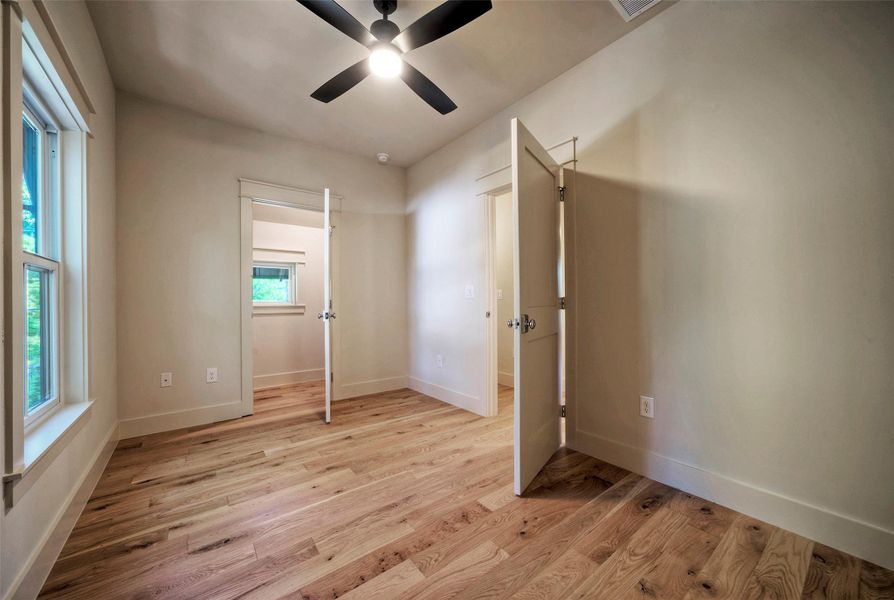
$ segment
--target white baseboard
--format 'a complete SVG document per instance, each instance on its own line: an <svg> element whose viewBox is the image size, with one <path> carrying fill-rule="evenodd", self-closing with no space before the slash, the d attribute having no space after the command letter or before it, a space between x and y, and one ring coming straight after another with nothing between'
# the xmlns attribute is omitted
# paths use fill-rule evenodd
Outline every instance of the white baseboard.
<svg viewBox="0 0 894 600"><path fill-rule="evenodd" d="M514 373L510 372L506 372L498 371L498 384L503 386L514 387Z"/></svg>
<svg viewBox="0 0 894 600"><path fill-rule="evenodd" d="M409 388L437 399L482 416L486 416L484 411L485 407L483 402L478 398L429 382L413 377L409 377L408 384Z"/></svg>
<svg viewBox="0 0 894 600"><path fill-rule="evenodd" d="M765 489L641 448L632 446L594 434L578 430L575 435L573 449L676 488L722 505L887 568L894 569L894 531L841 514Z"/></svg>
<svg viewBox="0 0 894 600"><path fill-rule="evenodd" d="M83 473L55 518L52 525L32 553L28 561L17 579L11 586L6 598L12 600L31 600L37 597L72 530L88 501L118 442L119 425L115 423L108 432L96 452L90 465Z"/></svg>
<svg viewBox="0 0 894 600"><path fill-rule="evenodd" d="M120 438L124 439L206 424L242 417L242 401L237 401L229 403L219 404L209 406L157 414L134 418L120 420Z"/></svg>
<svg viewBox="0 0 894 600"><path fill-rule="evenodd" d="M399 376L351 383L339 384L336 376L335 395L335 400L342 400L366 395L379 393L401 389L408 387L407 376Z"/></svg>
<svg viewBox="0 0 894 600"><path fill-rule="evenodd" d="M253 389L257 391L270 388L302 382L324 380L325 378L325 371L322 367L317 369L311 369L261 375L255 375L253 378Z"/></svg>

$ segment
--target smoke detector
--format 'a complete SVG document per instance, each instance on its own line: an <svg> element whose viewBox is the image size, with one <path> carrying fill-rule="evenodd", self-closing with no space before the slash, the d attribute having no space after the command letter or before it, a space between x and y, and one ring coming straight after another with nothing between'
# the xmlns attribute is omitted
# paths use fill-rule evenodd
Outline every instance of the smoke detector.
<svg viewBox="0 0 894 600"><path fill-rule="evenodd" d="M656 5L661 0L610 0L624 20L628 22L641 14Z"/></svg>
<svg viewBox="0 0 894 600"><path fill-rule="evenodd" d="M390 155L388 153L380 152L382 153L377 153L376 157L377 159L380 164L386 164L388 163L390 159Z"/></svg>

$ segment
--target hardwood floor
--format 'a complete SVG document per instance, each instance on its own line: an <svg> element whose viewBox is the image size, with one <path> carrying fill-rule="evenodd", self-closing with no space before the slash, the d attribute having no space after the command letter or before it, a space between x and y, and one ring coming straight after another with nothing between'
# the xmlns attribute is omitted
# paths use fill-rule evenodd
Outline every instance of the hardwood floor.
<svg viewBox="0 0 894 600"><path fill-rule="evenodd" d="M501 390L500 416L484 419L408 390L334 403L332 425L322 424L322 389L314 382L257 394L254 417L121 441L45 584L40 598L168 598L187 599L272 598L427 599L714 599L894 599L894 573L571 450L557 452L524 499L512 495L512 390Z"/></svg>

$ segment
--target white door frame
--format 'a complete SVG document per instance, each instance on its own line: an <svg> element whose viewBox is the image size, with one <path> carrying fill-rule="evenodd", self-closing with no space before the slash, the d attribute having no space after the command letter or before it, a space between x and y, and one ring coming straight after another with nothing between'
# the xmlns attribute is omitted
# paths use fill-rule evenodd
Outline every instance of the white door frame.
<svg viewBox="0 0 894 600"><path fill-rule="evenodd" d="M240 268L241 352L241 394L242 416L253 415L253 391L252 320L252 280L251 275L253 255L252 209L253 203L261 203L319 212L324 210L324 192L270 183L239 177L240 193ZM340 213L343 198L330 192L331 213ZM334 371L339 365L339 353L336 349L332 357ZM338 235L333 238L333 259L337 258ZM333 295L337 294L338 277L334 276L332 283Z"/></svg>
<svg viewBox="0 0 894 600"><path fill-rule="evenodd" d="M497 365L498 357L497 341L499 322L495 293L496 283L495 257L496 253L496 231L495 200L497 196L511 190L511 170L508 166L481 177L476 182L476 192L484 213L485 225L485 271L484 275L485 289L485 374L485 416L489 417L498 415L498 369Z"/></svg>

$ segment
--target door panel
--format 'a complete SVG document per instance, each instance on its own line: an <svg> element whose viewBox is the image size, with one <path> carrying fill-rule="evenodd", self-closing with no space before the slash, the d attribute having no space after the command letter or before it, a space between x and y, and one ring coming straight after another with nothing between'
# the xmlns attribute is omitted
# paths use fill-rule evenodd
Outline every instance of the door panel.
<svg viewBox="0 0 894 600"><path fill-rule="evenodd" d="M331 222L330 193L329 188L324 188L324 225L323 248L324 306L323 318L324 334L325 395L325 423L331 423L331 405L333 390L332 352L333 348L332 321L335 317L332 298L332 238L334 231Z"/></svg>
<svg viewBox="0 0 894 600"><path fill-rule="evenodd" d="M518 323L515 330L515 494L521 494L560 445L559 321L558 272L559 265L558 214L558 166L540 144L516 118L511 122L515 281L515 301ZM526 327L526 317L531 326Z"/></svg>

